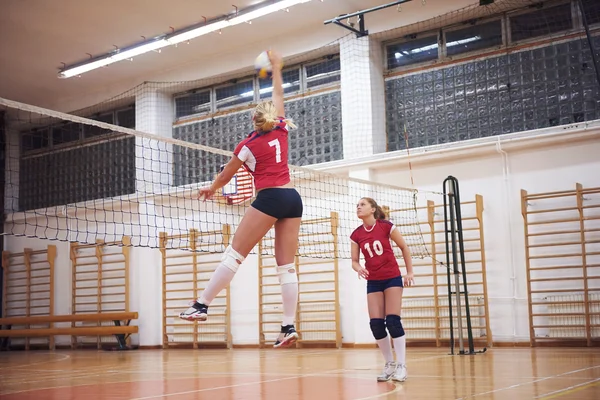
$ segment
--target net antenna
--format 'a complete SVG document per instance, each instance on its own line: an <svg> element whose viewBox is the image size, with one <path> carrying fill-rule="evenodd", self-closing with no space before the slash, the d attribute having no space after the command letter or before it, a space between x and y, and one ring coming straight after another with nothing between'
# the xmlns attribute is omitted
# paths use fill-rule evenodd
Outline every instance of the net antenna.
<svg viewBox="0 0 600 400"><path fill-rule="evenodd" d="M365 14L384 9L395 6L399 6L412 0L400 0L363 10L348 14L344 14L323 22L326 25L333 23L347 29L356 34L357 37L363 37L368 35L370 33L365 28ZM346 20L349 22L351 17L358 17L359 29L354 28L354 24L348 23L348 24L343 23L342 20Z"/></svg>
<svg viewBox="0 0 600 400"><path fill-rule="evenodd" d="M452 309L453 307L452 300L453 294L456 298L457 322L458 328L459 350L459 355L471 355L479 353L485 353L488 348L478 351L474 351L474 345L470 312L469 299L469 294L467 286L467 274L465 262L465 255L459 187L458 181L454 176L449 176L443 181L444 189L444 216L446 259L448 263L447 271L448 294L450 329L450 344L451 354L454 354L454 333ZM463 319L462 314L461 295L464 295L467 329L468 342L469 350L465 351L464 344ZM454 276L454 293L452 289L451 271L450 262L452 265L452 273ZM462 292L460 278L461 273L463 287ZM461 265L461 269L459 269L459 260Z"/></svg>

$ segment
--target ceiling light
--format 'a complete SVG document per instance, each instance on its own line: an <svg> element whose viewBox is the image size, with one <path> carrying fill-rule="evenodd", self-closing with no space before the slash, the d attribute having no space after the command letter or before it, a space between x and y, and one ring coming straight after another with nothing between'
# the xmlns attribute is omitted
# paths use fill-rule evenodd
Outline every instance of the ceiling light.
<svg viewBox="0 0 600 400"><path fill-rule="evenodd" d="M274 2L269 1L268 5L257 8L251 7L246 11L236 12L235 16L214 21L173 33L167 36L156 37L153 41L140 44L133 47L116 51L79 64L67 67L58 73L60 78L70 78L113 63L138 56L147 52L155 51L167 46L189 41L189 40L217 31L220 33L221 29L243 23L248 23L252 20L278 11L283 10L295 5L309 2L310 0L281 0Z"/></svg>

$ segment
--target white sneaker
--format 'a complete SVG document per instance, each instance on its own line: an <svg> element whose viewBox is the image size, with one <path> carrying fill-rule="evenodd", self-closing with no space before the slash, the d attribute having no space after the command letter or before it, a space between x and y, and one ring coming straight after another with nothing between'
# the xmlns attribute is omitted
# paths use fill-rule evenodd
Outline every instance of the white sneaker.
<svg viewBox="0 0 600 400"><path fill-rule="evenodd" d="M397 368L395 372L392 377L392 380L399 382L403 382L406 381L407 377L408 377L406 365L404 364L398 364Z"/></svg>
<svg viewBox="0 0 600 400"><path fill-rule="evenodd" d="M393 362L386 362L386 363L382 372L382 374L377 377L377 381L380 382L385 382L390 380L396 371L397 365L396 367L396 363L392 361Z"/></svg>

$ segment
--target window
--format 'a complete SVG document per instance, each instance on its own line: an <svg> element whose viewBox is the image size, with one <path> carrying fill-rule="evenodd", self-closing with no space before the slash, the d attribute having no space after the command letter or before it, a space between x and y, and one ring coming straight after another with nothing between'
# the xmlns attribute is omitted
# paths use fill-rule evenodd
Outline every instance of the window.
<svg viewBox="0 0 600 400"><path fill-rule="evenodd" d="M136 125L136 115L135 106L130 107L122 110L117 111L116 116L116 125L127 128L131 129L135 129Z"/></svg>
<svg viewBox="0 0 600 400"><path fill-rule="evenodd" d="M546 8L542 6L538 10L509 17L510 29L512 42L520 41L569 30L573 28L573 24L571 12L571 3L567 3L560 5Z"/></svg>
<svg viewBox="0 0 600 400"><path fill-rule="evenodd" d="M22 151L27 151L36 150L48 147L49 143L48 136L48 129L43 129L37 130L35 129L31 131L23 134L21 138L22 147Z"/></svg>
<svg viewBox="0 0 600 400"><path fill-rule="evenodd" d="M57 145L70 142L76 141L80 139L82 125L78 123L70 122L58 125L51 128L52 132L53 145Z"/></svg>
<svg viewBox="0 0 600 400"><path fill-rule="evenodd" d="M297 68L292 70L283 71L282 75L283 81L284 94L295 93L300 90L300 70L301 69ZM268 79L259 79L259 89L260 99L266 99L272 97L272 81L269 77Z"/></svg>
<svg viewBox="0 0 600 400"><path fill-rule="evenodd" d="M586 18L586 22L590 25L600 23L600 1L596 0L583 0L583 12ZM576 1L577 7L578 5Z"/></svg>
<svg viewBox="0 0 600 400"><path fill-rule="evenodd" d="M224 86L215 89L217 110L252 102L254 99L254 80L248 80Z"/></svg>
<svg viewBox="0 0 600 400"><path fill-rule="evenodd" d="M111 132L111 130L107 130L93 125L83 125L84 133L84 138L88 138L101 135L106 134ZM102 114L95 117L91 117L91 119L102 122L110 124L114 124L114 113L110 113Z"/></svg>
<svg viewBox="0 0 600 400"><path fill-rule="evenodd" d="M391 69L402 66L414 64L438 59L438 35L431 35L428 36L390 45L387 48L387 60L388 68Z"/></svg>
<svg viewBox="0 0 600 400"><path fill-rule="evenodd" d="M445 32L445 38L446 52L447 56L451 56L502 45L502 25L500 20L496 20L455 30Z"/></svg>
<svg viewBox="0 0 600 400"><path fill-rule="evenodd" d="M340 73L341 69L339 57L331 57L326 60L305 66L306 74L307 88L312 88L340 81Z"/></svg>
<svg viewBox="0 0 600 400"><path fill-rule="evenodd" d="M207 113L211 111L211 94L210 90L202 90L204 91L195 92L177 97L175 98L176 118L184 117L189 115Z"/></svg>

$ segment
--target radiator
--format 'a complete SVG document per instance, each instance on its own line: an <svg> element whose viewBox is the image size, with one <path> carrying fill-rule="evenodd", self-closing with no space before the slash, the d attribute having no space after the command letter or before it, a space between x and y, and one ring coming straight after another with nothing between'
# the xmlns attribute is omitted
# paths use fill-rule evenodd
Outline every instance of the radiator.
<svg viewBox="0 0 600 400"><path fill-rule="evenodd" d="M542 338L586 338L586 331L585 326L586 322L584 298L584 293L573 293L569 294L564 294L548 296L533 301L546 303L548 304L534 305L533 314L546 314L545 316L534 316L534 327L535 337ZM591 315L591 325L600 325L600 315L592 315L595 313L600 313L600 293L588 293L589 311ZM596 337L600 336L600 328L596 327L592 329L592 336Z"/></svg>

